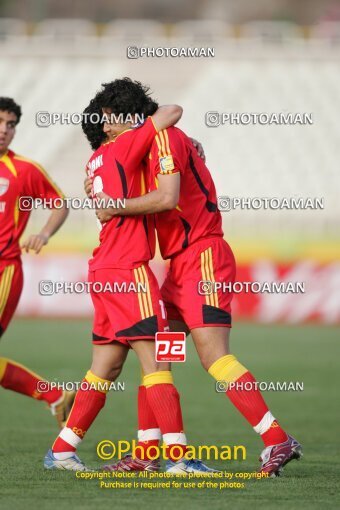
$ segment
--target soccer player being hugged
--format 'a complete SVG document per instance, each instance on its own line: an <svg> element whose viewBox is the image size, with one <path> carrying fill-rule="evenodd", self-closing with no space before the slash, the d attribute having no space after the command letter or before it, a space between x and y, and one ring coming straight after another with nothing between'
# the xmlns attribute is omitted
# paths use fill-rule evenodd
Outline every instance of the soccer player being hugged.
<svg viewBox="0 0 340 510"><path fill-rule="evenodd" d="M157 281L147 263L154 257L155 243L155 233L152 216L132 215L124 218L119 217L101 224L100 241L89 263L89 280L92 284L91 293L94 309L92 364L84 379L84 383L77 393L72 410L64 428L45 457L44 463L45 469L88 470L75 452L105 403L110 383L118 377L130 349L134 350L139 360L144 376L138 393L139 413L139 439L136 451L136 458L128 457L133 470L159 470L159 462L145 455L151 446L157 446L162 435L169 459L183 458L186 450L186 437L184 431L179 395L174 385L169 363L156 363L154 339L157 332L168 330L166 315ZM165 106L154 108L140 84L120 80L113 91L105 85L84 113L96 112L96 102L103 96L110 95L111 110L101 132L101 126L84 126L85 134L95 150L86 167L94 180L93 196L103 193L127 199L140 196L146 189L143 161L147 155L157 133L177 122L183 111L179 106ZM186 460L182 472L214 471L198 460ZM152 107L153 115L140 125L134 124L136 109L142 106L141 115L147 116L148 108ZM116 282L133 290L117 293L110 289L104 290L107 285Z"/></svg>
<svg viewBox="0 0 340 510"><path fill-rule="evenodd" d="M46 223L38 234L30 236L20 247L19 243L30 216L30 211L26 202L27 210L20 210L20 198L25 196L25 201L40 199L58 199L63 197L62 193L49 177L41 166L17 154L9 149L21 116L21 108L12 98L0 97L0 337L4 334L16 309L23 288L23 276L21 256L21 248L28 252L32 250L38 254L49 239L60 227L66 219L68 212L66 207L53 209ZM0 356L0 386L28 396L37 400L42 400L46 402L62 429L74 398L74 393L55 389L40 393L38 383L44 378L32 372L22 365L11 360Z"/></svg>
<svg viewBox="0 0 340 510"><path fill-rule="evenodd" d="M97 214L100 221L105 222L126 220L131 215L154 215L159 246L164 259L170 259L170 268L161 290L162 298L166 307L171 330L190 332L203 367L215 380L230 383L239 383L226 389L226 396L261 437L265 447L261 455L261 470L275 476L280 474L284 465L290 461L301 457L301 445L283 429L268 408L250 371L231 353L229 343L231 323L231 292L223 292L215 283L233 283L235 278L235 261L231 248L223 238L221 214L218 209L216 191L211 175L203 159L199 157L186 133L175 127L171 127L156 133L145 163L147 167L147 186L149 193L133 198L128 197L123 208L118 204L112 207L98 209ZM102 104L103 109L110 109L112 105L107 95ZM86 192L91 193L92 181L88 178L85 183ZM122 195L108 194L121 199ZM106 198L102 192L99 197ZM178 463L179 472L182 466Z"/></svg>

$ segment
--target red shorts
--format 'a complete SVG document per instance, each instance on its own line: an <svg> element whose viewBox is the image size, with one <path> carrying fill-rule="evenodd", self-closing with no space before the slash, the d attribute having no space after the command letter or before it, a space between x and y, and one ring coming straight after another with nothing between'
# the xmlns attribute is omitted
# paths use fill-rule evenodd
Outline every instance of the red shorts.
<svg viewBox="0 0 340 510"><path fill-rule="evenodd" d="M161 296L157 280L148 265L144 264L135 269L100 269L89 272L89 282L91 282L91 297L95 308L93 330L93 344L105 344L116 341L128 346L130 341L139 340L154 340L156 332L168 329L168 325L166 317L166 311ZM96 292L95 289L105 288L105 284L109 290L105 292Z"/></svg>
<svg viewBox="0 0 340 510"><path fill-rule="evenodd" d="M4 333L8 326L15 311L19 301L23 286L23 277L22 264L20 259L9 259L0 261L0 337Z"/></svg>
<svg viewBox="0 0 340 510"><path fill-rule="evenodd" d="M231 308L232 292L222 288L222 284L234 283L236 269L234 256L230 247L221 237L212 237L214 238L203 239L193 244L171 259L169 270L161 290L162 297L167 310L168 320L178 320L184 322L190 329L205 327L231 327Z"/></svg>

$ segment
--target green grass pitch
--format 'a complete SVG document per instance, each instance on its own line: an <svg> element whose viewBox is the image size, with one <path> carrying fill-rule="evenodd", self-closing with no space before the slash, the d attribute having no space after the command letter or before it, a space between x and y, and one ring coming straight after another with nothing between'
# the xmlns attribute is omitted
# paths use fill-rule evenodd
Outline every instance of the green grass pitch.
<svg viewBox="0 0 340 510"><path fill-rule="evenodd" d="M339 452L335 449L339 441L339 417L338 382L340 350L339 330L332 327L302 326L263 326L247 324L236 324L232 332L232 346L235 354L261 381L304 381L304 392L266 392L265 397L274 415L304 445L303 461L289 463L282 478L247 482L244 489L208 490L148 490L144 489L124 490L100 489L98 480L87 481L77 480L72 472L45 472L42 466L43 456L57 435L56 423L42 403L0 388L0 508L4 510L28 508L58 510L125 508L135 504L137 508L171 510L175 508L248 509L322 509L340 507L336 493L339 480ZM247 449L247 460L243 462L210 463L229 471L253 471L258 468L258 456L262 449L261 441L224 395L215 393L213 381L201 368L192 344L189 339L187 362L174 367L175 378L181 397L187 435L191 444L244 444ZM91 361L90 322L83 321L15 320L1 342L1 354L24 364L51 380L71 381L81 380ZM88 464L95 467L101 463L96 454L96 444L103 439L117 440L134 438L136 423L136 389L139 382L139 368L132 352L119 381L125 381L126 392L110 393L106 405L79 450L80 457Z"/></svg>

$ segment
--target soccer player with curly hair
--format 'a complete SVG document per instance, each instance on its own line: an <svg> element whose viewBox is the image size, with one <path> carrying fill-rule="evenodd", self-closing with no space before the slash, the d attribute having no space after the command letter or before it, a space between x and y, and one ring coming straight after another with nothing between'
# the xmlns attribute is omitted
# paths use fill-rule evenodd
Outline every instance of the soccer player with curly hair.
<svg viewBox="0 0 340 510"><path fill-rule="evenodd" d="M72 410L64 428L45 457L44 463L45 469L88 470L75 452L106 401L106 394L110 385L119 375L130 349L134 350L139 360L143 374L143 380L138 393L139 415L139 439L136 451L137 457L128 456L131 469L154 471L159 469L159 461L146 454L152 446L157 446L161 435L166 446L166 451L171 463L185 455L186 445L179 394L174 385L169 363L156 363L154 341L156 332L169 329L158 283L148 264L155 252L155 232L152 216L135 215L101 224L100 243L89 262L89 281L91 285L91 296L95 310L92 336L93 346L92 364L84 379L84 383L77 393ZM177 122L183 111L179 106L158 106L150 100L141 84L124 80L117 80L115 92L116 101L110 111L105 112L107 119L96 127L90 122L107 92L106 85L85 110L83 129L94 151L86 168L94 180L94 197L103 191L109 195L120 195L126 199L140 196L146 189L144 160L157 133ZM95 292L94 285L99 283L104 287L109 281L136 287L137 292L124 292L117 294L103 291ZM188 460L185 465L187 472L214 471L197 460ZM137 108L144 117L152 113L142 125L134 124Z"/></svg>
<svg viewBox="0 0 340 510"><path fill-rule="evenodd" d="M261 455L261 471L277 477L288 462L301 457L301 445L283 429L267 407L253 375L231 352L229 342L231 323L231 308L232 292L225 292L216 282L231 284L235 281L235 261L231 248L223 238L222 221L218 208L215 186L208 168L196 152L190 139L178 127L171 127L156 133L145 163L148 165L147 188L151 191L142 196L128 198L124 205L99 209L96 216L105 224L134 215L154 215L158 241L163 258L170 259L170 268L161 290L162 298L165 304L171 330L190 332L203 367L213 378L227 384L226 395L262 439L265 447ZM101 98L101 107L108 113L118 107L119 96L115 94L115 81L106 85ZM112 136L114 125L107 125L105 134ZM92 180L86 180L85 186L87 193L91 192ZM121 198L121 194L109 194L112 198ZM180 460L173 468L181 470ZM143 106L139 105L133 111L142 111ZM100 198L109 198L103 193L99 193Z"/></svg>

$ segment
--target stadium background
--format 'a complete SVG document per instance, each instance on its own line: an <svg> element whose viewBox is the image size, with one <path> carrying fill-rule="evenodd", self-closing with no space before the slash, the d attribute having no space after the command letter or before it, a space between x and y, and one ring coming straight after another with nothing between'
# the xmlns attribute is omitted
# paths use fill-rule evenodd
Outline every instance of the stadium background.
<svg viewBox="0 0 340 510"><path fill-rule="evenodd" d="M311 508L334 504L332 479L328 470L335 460L332 440L336 430L331 409L335 398L337 336L340 319L340 272L338 176L340 127L338 117L340 102L340 3L335 1L246 0L167 2L159 0L78 2L0 0L0 55L1 94L13 97L23 108L23 116L12 149L42 164L69 197L83 197L84 166L91 153L78 125L36 126L36 114L40 111L71 113L81 112L102 83L118 77L129 76L149 84L159 103L179 103L185 110L179 126L203 144L219 197L323 197L325 209L300 211L238 210L223 213L224 232L236 255L240 275L255 281L305 281L306 294L259 296L247 302L234 301L235 326L232 335L234 348L261 380L303 380L305 392L268 395L269 402L304 444L309 454L300 470L295 465L288 469L296 478L265 487L251 483L246 498L248 503L259 501L267 508L284 506L274 498L279 493L293 509L298 497ZM87 260L99 236L93 211L71 211L68 221L39 256L24 255L25 285L17 316L0 345L3 353L54 380L79 380L89 365L91 303L88 295L39 296L39 280L77 281L86 279ZM109 501L112 495L92 486L76 485L66 476L45 475L41 469L41 458L54 436L49 416L27 399L1 392L3 415L0 425L4 456L12 456L0 469L6 483L4 508L24 506L27 496L43 508L48 497L55 498L59 508L66 508L69 495L79 496L86 491L81 508L91 508L95 501ZM221 395L212 395L213 387L200 367L189 340L187 366L174 368L181 389L187 427L193 442L249 444L248 471L255 468L259 445L242 421L226 404L228 412L221 411ZM128 388L122 395L115 395L91 432L82 450L85 459L96 463L95 443L104 437L133 437L135 421L134 399L138 377L136 361L131 356L123 376ZM207 111L232 112L296 112L313 114L313 126L227 125L209 129L203 120ZM127 46L170 47L215 47L215 58L126 58ZM242 496L233 490L222 496L209 493L181 493L161 502L165 509L186 500L186 506L206 504L213 499L215 508L222 508L225 496L237 508L243 508ZM47 213L35 211L26 234L37 232ZM152 264L161 282L166 267L158 255ZM145 506L153 507L152 493L142 495ZM20 437L24 440L19 457L12 457ZM124 493L124 502L134 503L136 495ZM26 475L33 461L32 475Z"/></svg>

